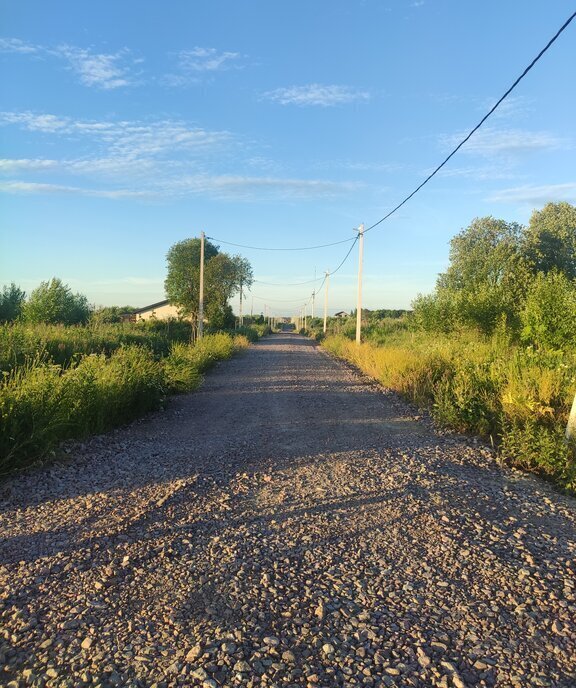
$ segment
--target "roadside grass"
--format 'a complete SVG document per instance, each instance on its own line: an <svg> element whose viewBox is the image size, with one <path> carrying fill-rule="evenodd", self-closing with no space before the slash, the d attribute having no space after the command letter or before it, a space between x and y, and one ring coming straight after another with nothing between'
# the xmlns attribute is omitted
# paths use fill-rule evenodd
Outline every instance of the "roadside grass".
<svg viewBox="0 0 576 688"><path fill-rule="evenodd" d="M167 394L194 390L201 384L202 374L218 361L228 358L249 345L247 336L217 333L207 335L195 344L173 343L164 357L159 357L153 347L135 344L122 344L109 353L77 353L65 359L66 364L54 362L46 348L42 347L5 373L0 384L0 475L31 464L51 454L62 440L97 434L130 421L147 412L161 407Z"/></svg>
<svg viewBox="0 0 576 688"><path fill-rule="evenodd" d="M352 363L384 386L399 392L415 404L428 408L439 425L491 439L504 459L521 468L538 473L565 489L576 491L576 465L574 448L565 442L564 433L576 384L576 353L538 350L514 345L499 333L488 339L471 331L463 331L457 336L415 332L404 329L387 335L380 333L377 344L370 341L358 345L343 335L330 336L322 341L322 346L329 352Z"/></svg>

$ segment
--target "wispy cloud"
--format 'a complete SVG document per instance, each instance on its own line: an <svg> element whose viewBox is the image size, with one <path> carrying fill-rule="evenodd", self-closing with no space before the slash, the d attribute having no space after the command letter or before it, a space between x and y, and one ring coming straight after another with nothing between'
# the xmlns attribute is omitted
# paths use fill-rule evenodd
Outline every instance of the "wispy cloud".
<svg viewBox="0 0 576 688"><path fill-rule="evenodd" d="M354 182L284 177L273 161L253 154L230 132L206 130L180 120L81 120L49 114L25 112L0 112L0 126L19 127L51 142L58 139L73 143L75 150L84 149L85 155L72 158L55 159L50 157L0 159L0 172L5 176L0 191L13 194L62 194L91 196L116 199L127 198L144 198L166 199L194 196L225 200L307 199L335 197L358 190L362 185ZM86 187L77 183L80 176L86 179Z"/></svg>
<svg viewBox="0 0 576 688"><path fill-rule="evenodd" d="M279 103L283 105L316 106L328 107L356 102L367 102L370 98L370 94L347 86L335 85L309 84L309 85L280 88L266 92L262 95L264 99Z"/></svg>
<svg viewBox="0 0 576 688"><path fill-rule="evenodd" d="M358 190L363 185L352 182L337 182L322 180L296 179L271 177L261 177L237 175L201 175L187 177L172 185L172 192L179 193L205 194L222 199L249 200L257 198L267 197L287 199L304 199L333 197Z"/></svg>
<svg viewBox="0 0 576 688"><path fill-rule="evenodd" d="M211 72L240 67L239 61L242 57L241 53L233 52L220 52L213 48L194 47L194 49L181 51L177 54L179 65L184 71L205 72Z"/></svg>
<svg viewBox="0 0 576 688"><path fill-rule="evenodd" d="M237 52L219 51L213 48L196 47L189 50L182 50L175 54L176 62L175 71L166 75L161 78L162 83L171 87L184 87L201 83L209 75L219 72L234 69L242 69L244 65L242 63L243 55Z"/></svg>
<svg viewBox="0 0 576 688"><path fill-rule="evenodd" d="M196 150L204 150L232 143L232 135L226 131L213 131L194 126L180 120L126 120L118 121L78 120L49 114L25 112L0 112L0 125L17 125L26 130L85 140L90 145L98 144L105 150L107 155L99 157L127 160L148 157L155 157L170 153L184 154Z"/></svg>
<svg viewBox="0 0 576 688"><path fill-rule="evenodd" d="M114 190L108 190L90 189L56 184L18 181L10 181L6 182L0 182L0 192L11 194L57 194L90 196L113 199L138 198L148 198L152 196L151 192L145 191L124 189Z"/></svg>
<svg viewBox="0 0 576 688"><path fill-rule="evenodd" d="M516 129L506 129L487 128L478 130L463 147L462 152L484 156L512 155L541 150L554 150L567 145L567 142L548 132L542 131L528 131ZM456 145L465 137L465 132L452 135L440 137L440 143L443 148L448 150Z"/></svg>
<svg viewBox="0 0 576 688"><path fill-rule="evenodd" d="M543 205L549 202L567 201L572 203L576 203L576 182L557 184L538 186L532 185L528 185L504 189L491 195L489 200L495 202L518 203L533 206Z"/></svg>
<svg viewBox="0 0 576 688"><path fill-rule="evenodd" d="M39 46L32 44L26 42L16 38L0 38L0 52L8 53L31 54L41 52L42 48Z"/></svg>
<svg viewBox="0 0 576 688"><path fill-rule="evenodd" d="M100 53L90 49L67 45L62 45L55 47L50 47L32 44L17 38L0 38L0 52L34 55L39 56L57 58L65 61L68 67L79 79L80 83L88 87L104 90L111 90L131 85L137 83L137 79L133 72L134 65L138 62L127 48L113 53Z"/></svg>
<svg viewBox="0 0 576 688"><path fill-rule="evenodd" d="M70 69L77 74L81 83L86 86L109 90L127 86L134 83L135 79L131 75L129 61L129 51L125 49L115 53L96 53L89 50L67 45L58 47L53 53L65 59L68 63Z"/></svg>

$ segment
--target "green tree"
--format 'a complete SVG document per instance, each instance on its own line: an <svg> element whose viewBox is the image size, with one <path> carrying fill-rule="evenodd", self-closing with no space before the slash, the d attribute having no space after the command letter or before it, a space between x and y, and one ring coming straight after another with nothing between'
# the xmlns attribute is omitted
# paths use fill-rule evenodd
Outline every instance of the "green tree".
<svg viewBox="0 0 576 688"><path fill-rule="evenodd" d="M26 295L24 291L17 287L15 283L11 283L9 286L5 284L0 295L0 322L12 322L16 320L20 317L25 300Z"/></svg>
<svg viewBox="0 0 576 688"><path fill-rule="evenodd" d="M528 291L525 307L521 315L523 327L522 334L523 339L542 348L562 349L568 346L573 346L576 342L576 286L575 282L567 278L565 274L556 270L552 270L546 274L542 272L538 274Z"/></svg>
<svg viewBox="0 0 576 688"><path fill-rule="evenodd" d="M436 293L441 302L450 302L457 322L476 326L486 333L492 332L504 316L508 323L517 323L530 279L530 268L523 249L523 227L516 223L510 223L490 217L476 218L469 226L451 240L450 267L438 277Z"/></svg>
<svg viewBox="0 0 576 688"><path fill-rule="evenodd" d="M90 315L90 322L94 324L105 324L122 322L124 314L129 314L136 310L136 308L131 306L126 306L122 307L116 306L103 306L95 309Z"/></svg>
<svg viewBox="0 0 576 688"><path fill-rule="evenodd" d="M219 251L218 247L206 240L205 246L204 293L205 316L212 327L224 327L230 325L231 313L227 301L242 287L249 287L253 280L251 266L247 260L239 256L232 256ZM197 322L199 305L200 239L193 238L179 242L171 247L167 254L168 272L165 282L166 295L171 302L180 308L181 312L191 318L194 329Z"/></svg>
<svg viewBox="0 0 576 688"><path fill-rule="evenodd" d="M532 213L526 235L526 253L536 273L540 272L547 273L553 270L563 273L570 279L576 279L576 207L566 202L549 203L542 209Z"/></svg>
<svg viewBox="0 0 576 688"><path fill-rule="evenodd" d="M90 311L87 298L79 293L73 294L68 286L56 277L49 281L43 282L31 294L29 299L24 306L23 315L26 321L36 323L60 323L68 325L84 323L89 319Z"/></svg>

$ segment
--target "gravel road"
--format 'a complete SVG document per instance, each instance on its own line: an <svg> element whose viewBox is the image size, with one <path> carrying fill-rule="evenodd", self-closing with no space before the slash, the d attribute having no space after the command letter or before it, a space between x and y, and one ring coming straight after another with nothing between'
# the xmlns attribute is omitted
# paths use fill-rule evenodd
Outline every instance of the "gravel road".
<svg viewBox="0 0 576 688"><path fill-rule="evenodd" d="M436 433L427 419L298 335L272 335L211 372L200 392L172 399L167 409L112 433L69 446L65 460L0 484L0 686L204 686L306 686L313 688L340 686L576 686L576 500L561 496L541 481L498 466L487 447L460 436Z"/></svg>

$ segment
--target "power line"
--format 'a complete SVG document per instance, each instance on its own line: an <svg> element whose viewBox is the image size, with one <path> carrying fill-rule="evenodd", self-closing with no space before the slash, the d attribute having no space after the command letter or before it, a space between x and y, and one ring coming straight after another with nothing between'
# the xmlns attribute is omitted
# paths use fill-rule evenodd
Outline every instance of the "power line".
<svg viewBox="0 0 576 688"><path fill-rule="evenodd" d="M320 281L323 278L319 277L314 279L296 283L280 283L268 282L260 280L254 279L253 282L256 283L271 286L298 286L302 285L309 284Z"/></svg>
<svg viewBox="0 0 576 688"><path fill-rule="evenodd" d="M524 70L521 74L488 112L468 134L440 164L436 167L434 171L394 208L382 218L365 230L364 234L379 225L395 213L438 173L442 168L485 122L516 87L547 51L573 20L576 16L575 11L565 22L547 44Z"/></svg>
<svg viewBox="0 0 576 688"><path fill-rule="evenodd" d="M263 247L250 246L229 242L212 237L206 237L209 239L220 243L242 248L254 250L269 251L299 251L312 250L334 246L352 241L354 239L348 239L326 244L303 247L283 247L279 248Z"/></svg>

